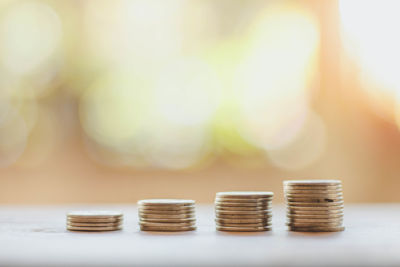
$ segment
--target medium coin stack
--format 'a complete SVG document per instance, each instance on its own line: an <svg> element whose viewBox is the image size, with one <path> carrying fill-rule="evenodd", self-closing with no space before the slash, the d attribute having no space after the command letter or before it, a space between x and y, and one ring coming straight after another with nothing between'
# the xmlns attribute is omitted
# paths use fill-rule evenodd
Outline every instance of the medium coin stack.
<svg viewBox="0 0 400 267"><path fill-rule="evenodd" d="M147 200L142 200L138 201L139 215L139 223L141 231L191 231L196 229L195 208L195 201L191 200L171 199L151 199Z"/></svg>
<svg viewBox="0 0 400 267"><path fill-rule="evenodd" d="M273 192L250 192L239 191L235 192L220 192L216 194L215 204L216 224L216 229L220 231L244 232L267 231L271 230L271 218L272 220L271 204L273 196Z"/></svg>
<svg viewBox="0 0 400 267"><path fill-rule="evenodd" d="M344 230L343 223L343 210L344 206L341 181L337 180L293 180L289 181L284 181L284 194L287 206L287 226L290 231L307 232L336 232Z"/></svg>
<svg viewBox="0 0 400 267"><path fill-rule="evenodd" d="M76 211L67 213L67 230L74 231L113 231L122 229L123 215L121 212L105 211Z"/></svg>

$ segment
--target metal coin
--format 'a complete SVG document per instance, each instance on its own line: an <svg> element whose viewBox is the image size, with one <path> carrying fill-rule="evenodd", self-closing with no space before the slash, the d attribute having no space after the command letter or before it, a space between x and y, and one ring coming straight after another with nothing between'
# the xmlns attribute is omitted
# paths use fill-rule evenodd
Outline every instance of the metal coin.
<svg viewBox="0 0 400 267"><path fill-rule="evenodd" d="M302 232L338 232L346 230L344 229L346 228L342 226L336 227L291 227L291 226L287 228L291 231Z"/></svg>
<svg viewBox="0 0 400 267"><path fill-rule="evenodd" d="M239 215L258 215L262 214L260 215L266 214L262 211L231 211L219 210L215 213L222 214Z"/></svg>
<svg viewBox="0 0 400 267"><path fill-rule="evenodd" d="M172 219L168 218L167 219L153 218L140 218L140 222L151 222L168 223L173 223L190 222L194 222L197 220L194 218L176 219Z"/></svg>
<svg viewBox="0 0 400 267"><path fill-rule="evenodd" d="M342 222L333 223L335 222L329 223L302 223L286 222L287 227L288 226L303 227L337 227L342 226Z"/></svg>
<svg viewBox="0 0 400 267"><path fill-rule="evenodd" d="M153 231L168 232L172 232L187 231L191 231L196 230L196 228L195 226L181 227L170 227L166 226L154 227L150 226L140 225L140 229L143 231Z"/></svg>
<svg viewBox="0 0 400 267"><path fill-rule="evenodd" d="M336 185L340 185L342 184L340 180L287 180L283 182L284 186L288 185L307 186L311 185L314 186L320 186L331 185L329 186Z"/></svg>
<svg viewBox="0 0 400 267"><path fill-rule="evenodd" d="M83 223L67 222L68 227L69 226L78 227L117 227L122 225L122 223Z"/></svg>
<svg viewBox="0 0 400 267"><path fill-rule="evenodd" d="M328 194L312 193L314 194L305 194L289 193L285 193L285 197L289 197L304 198L332 198L343 197L343 195L342 193Z"/></svg>
<svg viewBox="0 0 400 267"><path fill-rule="evenodd" d="M67 225L67 230L74 231L112 231L121 230L122 228L122 226L113 227L107 226L109 227L85 227L73 226Z"/></svg>
<svg viewBox="0 0 400 267"><path fill-rule="evenodd" d="M215 205L217 206L232 207L250 207L267 208L271 208L269 207L273 204L269 203L244 203L224 202L215 201Z"/></svg>
<svg viewBox="0 0 400 267"><path fill-rule="evenodd" d="M99 219L106 218L119 218L123 216L123 213L118 211L72 211L67 213L67 217L72 218L95 218Z"/></svg>
<svg viewBox="0 0 400 267"><path fill-rule="evenodd" d="M193 200L179 199L147 199L143 200L139 200L138 202L138 205L145 205L143 206L152 205L178 205L176 206L182 205L180 206L194 205L195 203L195 201Z"/></svg>
<svg viewBox="0 0 400 267"><path fill-rule="evenodd" d="M343 207L344 202L342 201L338 202L328 202L324 203L308 202L287 202L287 204L291 206L306 207L323 207L338 206Z"/></svg>
<svg viewBox="0 0 400 267"><path fill-rule="evenodd" d="M234 198L253 199L265 198L269 199L273 197L274 195L274 193L273 192L251 191L232 191L230 192L218 192L216 195L217 198Z"/></svg>
<svg viewBox="0 0 400 267"><path fill-rule="evenodd" d="M256 199L252 199L236 198L217 198L219 197L215 198L215 202L219 202L224 203L228 202L231 203L262 203L270 203L273 201L270 199L260 198Z"/></svg>
<svg viewBox="0 0 400 267"><path fill-rule="evenodd" d="M143 218L163 219L183 219L187 218L187 219L191 218L195 218L195 214L188 214L172 215L168 215L160 214L162 215L156 214L140 214L140 217Z"/></svg>
<svg viewBox="0 0 400 267"><path fill-rule="evenodd" d="M256 223L250 224L252 223L246 224L237 224L231 223L227 224L221 223L216 222L216 226L227 227L270 227L273 225L270 223Z"/></svg>
<svg viewBox="0 0 400 267"><path fill-rule="evenodd" d="M142 226L151 227L190 227L195 226L195 222L191 222L173 223L168 223L162 222L164 223L156 222L147 222L141 221L138 223Z"/></svg>
<svg viewBox="0 0 400 267"><path fill-rule="evenodd" d="M344 213L338 213L336 214L330 214L318 215L312 214L314 215L295 214L287 214L287 217L290 218L296 218L313 219L322 219L339 218L343 218Z"/></svg>
<svg viewBox="0 0 400 267"><path fill-rule="evenodd" d="M215 208L215 210L222 210L239 211L272 211L269 209L265 209L262 207L235 207L219 205L216 205Z"/></svg>
<svg viewBox="0 0 400 267"><path fill-rule="evenodd" d="M253 215L240 215L220 214L216 214L217 219L218 218L229 219L256 219L271 218L272 216L271 214L267 214Z"/></svg>
<svg viewBox="0 0 400 267"><path fill-rule="evenodd" d="M289 197L285 197L285 200L288 202L302 202L319 203L332 203L343 202L343 198L340 197L336 198L307 198Z"/></svg>
<svg viewBox="0 0 400 267"><path fill-rule="evenodd" d="M343 222L343 217L331 218L317 218L313 219L307 218L289 217L291 218L287 218L288 222L293 223L334 223Z"/></svg>
<svg viewBox="0 0 400 267"><path fill-rule="evenodd" d="M342 194L342 189L332 190L324 190L306 189L290 189L284 188L284 194L286 195L295 194L313 195L332 194Z"/></svg>
<svg viewBox="0 0 400 267"><path fill-rule="evenodd" d="M296 206L292 206L288 205L287 208L287 210L291 212L295 212L304 211L304 212L311 211L318 211L329 212L331 211L336 212L341 211L345 208L344 207L343 205L335 206Z"/></svg>
<svg viewBox="0 0 400 267"><path fill-rule="evenodd" d="M220 231L237 232L256 232L265 231L269 231L273 228L268 226L264 227L230 227L220 226L216 226L216 230Z"/></svg>
<svg viewBox="0 0 400 267"><path fill-rule="evenodd" d="M216 218L215 221L222 224L227 224L231 223L238 224L258 223L264 223L272 221L269 219L224 219Z"/></svg>
<svg viewBox="0 0 400 267"><path fill-rule="evenodd" d="M195 209L193 207L192 209L178 210L158 210L150 209L139 209L139 213L150 214L160 214L171 215L184 214L188 214L195 213Z"/></svg>
<svg viewBox="0 0 400 267"><path fill-rule="evenodd" d="M67 217L67 221L70 222L75 222L80 223L78 222L87 223L111 223L122 222L123 220L123 218L99 218L101 219L95 218L77 218L71 217L73 218Z"/></svg>
<svg viewBox="0 0 400 267"><path fill-rule="evenodd" d="M301 210L291 209L287 209L286 213L292 215L332 215L343 214L343 210L342 209L334 210Z"/></svg>

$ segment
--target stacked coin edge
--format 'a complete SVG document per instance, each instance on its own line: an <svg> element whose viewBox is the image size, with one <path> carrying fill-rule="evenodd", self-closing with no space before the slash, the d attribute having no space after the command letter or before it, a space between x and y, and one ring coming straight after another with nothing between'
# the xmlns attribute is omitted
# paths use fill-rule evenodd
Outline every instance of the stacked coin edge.
<svg viewBox="0 0 400 267"><path fill-rule="evenodd" d="M240 232L251 232L268 231L272 229L272 216L271 207L273 196L273 192L247 191L234 191L230 192L220 192L216 194L215 203L215 222L217 231Z"/></svg>
<svg viewBox="0 0 400 267"><path fill-rule="evenodd" d="M191 231L196 230L195 204L195 200L173 199L147 199L138 201L138 209L140 230L145 231L179 232L184 231Z"/></svg>
<svg viewBox="0 0 400 267"><path fill-rule="evenodd" d="M123 216L122 212L106 211L75 211L67 213L67 222L66 226L67 230L72 231L85 231L89 232L112 231L122 230Z"/></svg>
<svg viewBox="0 0 400 267"><path fill-rule="evenodd" d="M284 188L284 195L287 208L287 220L286 224L289 231L304 232L337 232L342 231L345 229L343 225L343 210L344 206L342 190L342 184L340 180L288 180L283 182Z"/></svg>

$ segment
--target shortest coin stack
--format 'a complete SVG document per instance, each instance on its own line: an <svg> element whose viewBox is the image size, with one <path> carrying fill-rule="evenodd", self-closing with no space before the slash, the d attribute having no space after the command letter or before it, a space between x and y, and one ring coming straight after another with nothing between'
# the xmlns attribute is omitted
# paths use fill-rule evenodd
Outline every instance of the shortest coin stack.
<svg viewBox="0 0 400 267"><path fill-rule="evenodd" d="M284 181L284 193L287 206L287 226L290 231L305 232L336 232L344 230L343 223L343 201L341 180L292 180L290 181Z"/></svg>
<svg viewBox="0 0 400 267"><path fill-rule="evenodd" d="M141 231L189 231L196 230L195 207L195 201L191 200L171 199L151 199L147 200L142 200L138 201L139 215L139 223Z"/></svg>
<svg viewBox="0 0 400 267"><path fill-rule="evenodd" d="M273 192L248 192L240 191L238 192L220 192L216 194L215 204L216 224L216 229L220 231L245 232L267 231L271 230L271 221L272 217L271 208L271 204L273 196Z"/></svg>
<svg viewBox="0 0 400 267"><path fill-rule="evenodd" d="M107 211L76 211L67 213L67 230L74 231L113 231L122 229L123 215L121 212Z"/></svg>

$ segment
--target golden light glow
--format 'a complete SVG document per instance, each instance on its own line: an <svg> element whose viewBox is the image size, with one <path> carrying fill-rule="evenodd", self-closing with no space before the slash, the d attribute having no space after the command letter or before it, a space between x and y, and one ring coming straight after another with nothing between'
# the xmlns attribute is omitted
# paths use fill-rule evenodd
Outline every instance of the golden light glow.
<svg viewBox="0 0 400 267"><path fill-rule="evenodd" d="M255 23L247 53L244 60L240 65L237 72L237 86L238 99L245 120L245 124L242 130L245 137L253 143L265 149L275 149L283 146L292 140L301 129L307 116L311 73L313 73L313 66L319 42L318 26L312 15L304 9L294 6L281 5L274 8L269 8L266 13Z"/></svg>

